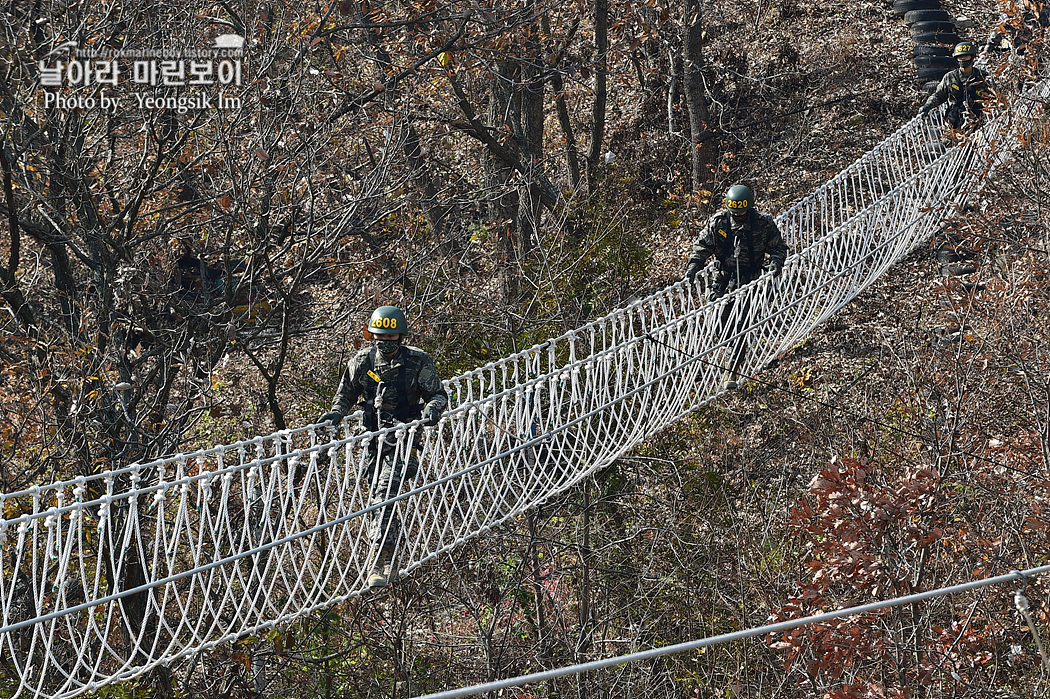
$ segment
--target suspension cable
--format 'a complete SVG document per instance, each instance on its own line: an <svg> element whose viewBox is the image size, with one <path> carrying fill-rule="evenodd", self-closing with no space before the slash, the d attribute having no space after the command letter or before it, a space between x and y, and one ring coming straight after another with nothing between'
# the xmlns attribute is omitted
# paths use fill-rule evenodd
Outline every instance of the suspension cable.
<svg viewBox="0 0 1050 699"><path fill-rule="evenodd" d="M690 651L754 637L777 633L804 626L910 604L921 601L1015 581L1024 581L1027 577L1040 575L1050 572L1050 564L1021 571L1015 570L1003 575L857 606L696 640L608 658L466 687L413 697L413 699L454 699L591 671Z"/></svg>

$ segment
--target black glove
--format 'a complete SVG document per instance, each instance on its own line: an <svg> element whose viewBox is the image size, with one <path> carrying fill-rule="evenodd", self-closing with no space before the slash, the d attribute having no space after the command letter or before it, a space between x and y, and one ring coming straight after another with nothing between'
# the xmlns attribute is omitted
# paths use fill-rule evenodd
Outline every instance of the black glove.
<svg viewBox="0 0 1050 699"><path fill-rule="evenodd" d="M424 409L421 417L425 425L432 427L437 425L441 416L441 411L428 407Z"/></svg>
<svg viewBox="0 0 1050 699"><path fill-rule="evenodd" d="M767 268L772 273L773 277L778 278L781 276L783 267L783 262L779 260L771 260Z"/></svg>
<svg viewBox="0 0 1050 699"><path fill-rule="evenodd" d="M695 278L701 267L695 263L691 263L686 269L684 278L691 283L695 283Z"/></svg>
<svg viewBox="0 0 1050 699"><path fill-rule="evenodd" d="M331 422L331 426L334 427L338 426L344 417L339 411L330 411L320 416L316 421L318 424L327 422Z"/></svg>
<svg viewBox="0 0 1050 699"><path fill-rule="evenodd" d="M418 459L414 456L410 456L404 466L402 473L402 478L406 480L414 479L418 473Z"/></svg>

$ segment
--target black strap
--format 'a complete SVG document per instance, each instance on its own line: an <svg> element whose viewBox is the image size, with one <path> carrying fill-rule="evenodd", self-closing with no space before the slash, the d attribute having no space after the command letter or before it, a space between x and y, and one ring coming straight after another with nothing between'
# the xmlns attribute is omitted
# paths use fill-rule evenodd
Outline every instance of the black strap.
<svg viewBox="0 0 1050 699"><path fill-rule="evenodd" d="M748 212L748 228L744 237L747 244L748 252L748 263L749 271L756 266L754 243L755 226L756 216L754 210L750 209Z"/></svg>
<svg viewBox="0 0 1050 699"><path fill-rule="evenodd" d="M397 386L397 404L395 410L395 417L402 421L407 422L418 418L418 415L413 416L414 412L409 404L407 394L407 386L406 367L407 363L404 358L399 368Z"/></svg>
<svg viewBox="0 0 1050 699"><path fill-rule="evenodd" d="M393 412L393 417L403 422L409 422L419 419L422 414L422 404L410 405L407 393L407 358L403 357L399 367L397 379L394 387L397 392L397 403ZM367 380L364 386L365 399L363 423L367 429L374 430L379 429L379 417L375 409L375 400L378 383L373 380ZM374 372L377 348L373 347L369 354L366 372Z"/></svg>
<svg viewBox="0 0 1050 699"><path fill-rule="evenodd" d="M734 247L735 233L732 227L732 217L730 212L726 211L723 216L722 226L726 229L727 233L724 243L721 249L721 254L718 255L719 261L724 263L729 258Z"/></svg>
<svg viewBox="0 0 1050 699"><path fill-rule="evenodd" d="M956 68L951 73L953 83L958 86L958 89L951 92L953 100L957 105L961 106L965 101L966 86L960 69Z"/></svg>
<svg viewBox="0 0 1050 699"><path fill-rule="evenodd" d="M364 388L363 425L372 432L378 429L378 417L375 410L374 401L377 385L373 380L365 380L363 388ZM365 377L369 379L368 373L374 371L376 347L373 347L369 353L368 360L365 371Z"/></svg>
<svg viewBox="0 0 1050 699"><path fill-rule="evenodd" d="M735 248L736 237L740 237L747 246L748 254L748 268L756 266L755 260L754 233L756 216L754 210L750 209L748 212L748 230L743 234L739 235L733 228L732 223L733 221L731 212L724 213L724 225L728 232L726 239L726 244L723 249L723 254L719 256L720 262L726 262Z"/></svg>

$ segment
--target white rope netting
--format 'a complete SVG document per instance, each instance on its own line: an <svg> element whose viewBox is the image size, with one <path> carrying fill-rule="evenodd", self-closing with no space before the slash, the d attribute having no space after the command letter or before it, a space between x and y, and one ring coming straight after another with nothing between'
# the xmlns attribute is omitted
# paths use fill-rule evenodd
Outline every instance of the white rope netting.
<svg viewBox="0 0 1050 699"><path fill-rule="evenodd" d="M694 286L679 283L567 334L447 381L452 406L435 429L414 424L360 436L311 426L0 496L0 507L13 500L27 513L0 523L0 675L8 677L15 695L68 697L184 659L223 643L261 632L363 592L374 550L368 526L382 507L395 508L401 523L397 559L402 576L453 547L570 488L722 392L726 364L741 342L747 348L739 371L750 374L787 350L931 236L936 225L978 187L1018 144L1050 91L1043 82L989 120L961 146L943 148L940 123L911 121L862 158L777 219L791 249L781 280L768 275L716 302L706 304L707 277ZM387 437L399 458L419 433L420 475L380 505L368 496L367 445Z"/></svg>

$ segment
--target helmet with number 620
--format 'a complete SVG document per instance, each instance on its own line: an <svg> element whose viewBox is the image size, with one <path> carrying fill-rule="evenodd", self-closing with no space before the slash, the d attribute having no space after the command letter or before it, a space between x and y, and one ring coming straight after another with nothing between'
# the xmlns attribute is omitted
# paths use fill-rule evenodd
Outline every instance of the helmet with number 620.
<svg viewBox="0 0 1050 699"><path fill-rule="evenodd" d="M741 215L747 213L753 205L754 198L752 192L747 186L738 184L731 187L726 194L725 201L726 208L732 213Z"/></svg>
<svg viewBox="0 0 1050 699"><path fill-rule="evenodd" d="M399 334L404 335L408 333L408 324L404 313L398 308L394 306L382 306L373 311L367 325L366 332L376 335L390 335Z"/></svg>

